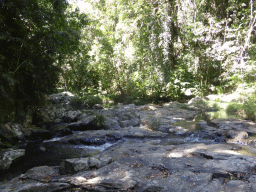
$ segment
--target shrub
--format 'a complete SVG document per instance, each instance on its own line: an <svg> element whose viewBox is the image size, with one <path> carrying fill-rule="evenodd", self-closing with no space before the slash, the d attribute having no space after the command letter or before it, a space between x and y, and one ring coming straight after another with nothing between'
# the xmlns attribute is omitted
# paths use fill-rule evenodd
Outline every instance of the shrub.
<svg viewBox="0 0 256 192"><path fill-rule="evenodd" d="M101 96L95 95L97 96L91 95L87 95L84 97L83 98L88 106L91 107L92 107L96 104L102 104L103 102L101 98L99 97Z"/></svg>
<svg viewBox="0 0 256 192"><path fill-rule="evenodd" d="M250 99L243 104L243 108L248 119L251 120L255 121L256 119L256 104L254 96L253 98L248 98Z"/></svg>
<svg viewBox="0 0 256 192"><path fill-rule="evenodd" d="M93 120L93 125L99 127L104 127L105 125L105 117L100 113L95 113L95 118Z"/></svg>
<svg viewBox="0 0 256 192"><path fill-rule="evenodd" d="M220 109L221 108L218 103L213 103L212 107L215 109Z"/></svg>
<svg viewBox="0 0 256 192"><path fill-rule="evenodd" d="M189 110L190 109L188 105L184 103L180 103L180 108L182 109Z"/></svg>
<svg viewBox="0 0 256 192"><path fill-rule="evenodd" d="M158 131L160 127L161 123L160 119L152 116L153 117L150 117L147 121L146 119L145 123L148 127L150 129L156 131Z"/></svg>
<svg viewBox="0 0 256 192"><path fill-rule="evenodd" d="M235 103L231 103L227 106L226 111L226 113L229 115L237 115L240 110L242 110L243 106L242 104Z"/></svg>
<svg viewBox="0 0 256 192"><path fill-rule="evenodd" d="M85 99L83 98L78 97L74 97L70 100L70 104L74 107L78 108L84 106L85 102Z"/></svg>
<svg viewBox="0 0 256 192"><path fill-rule="evenodd" d="M103 102L101 98L97 95L96 96L92 95L86 95L86 96L79 98L81 97L73 97L70 102L73 107L77 107L77 108L86 106L88 107L92 107L96 104L102 104Z"/></svg>
<svg viewBox="0 0 256 192"><path fill-rule="evenodd" d="M137 98L133 100L133 104L138 105L136 106L148 104L150 102L142 98L139 99Z"/></svg>

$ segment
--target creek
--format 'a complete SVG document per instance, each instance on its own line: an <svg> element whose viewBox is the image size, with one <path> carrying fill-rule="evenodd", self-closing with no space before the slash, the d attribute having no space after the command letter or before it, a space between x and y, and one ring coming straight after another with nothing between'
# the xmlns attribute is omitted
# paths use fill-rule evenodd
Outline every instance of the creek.
<svg viewBox="0 0 256 192"><path fill-rule="evenodd" d="M164 146L177 146L185 144L198 144L202 143L208 145L216 144L220 143L230 146L230 145L234 147L236 153L253 156L256 157L256 149L243 143L229 143L225 144L222 134L211 135L204 127L197 125L201 121L205 121L207 124L212 126L211 120L216 119L222 119L234 118L234 116L229 116L223 111L216 111L214 112L206 112L197 114L192 121L184 118L170 124L177 129L181 128L187 130L186 132L166 133L161 133L145 130L142 124L138 127L128 128L123 130L113 131L109 130L105 131L101 130L79 131L72 131L72 134L64 137L57 137L39 142L32 142L27 144L25 157L19 164L13 165L9 171L1 176L0 180L9 180L25 172L32 167L45 166L59 166L62 161L66 159L76 158L91 157L97 154L101 154L110 149L119 146L121 147L127 144L135 144L137 143L153 145L157 147ZM142 131L138 133L133 131L137 129ZM251 135L247 140L254 139ZM153 111L149 111L151 115ZM164 109L160 108L158 109L162 110Z"/></svg>
<svg viewBox="0 0 256 192"><path fill-rule="evenodd" d="M35 152L26 154L25 163L31 167L46 165L51 166L58 166L63 160L71 158L78 158L85 157L104 152L107 149L112 147L112 146L121 144L126 142L129 143L148 143L154 145L178 145L188 143L203 143L207 144L220 143L221 140L218 140L218 138L211 138L203 136L206 134L203 129L197 125L200 120L203 120L208 122L218 116L218 118L224 118L228 115L222 116L225 113L217 111L218 112L213 112L199 113L193 121L181 120L183 121L179 121L174 125L183 127L189 130L190 134L183 135L175 134L170 134L164 137L144 136L140 137L136 136L132 136L124 137L118 139L104 138L104 136L98 136L91 138L91 141L86 141L83 139L87 137L86 131L73 131L73 134L68 136L62 137L56 137L52 139L45 140L40 144L39 149ZM75 135L80 135L81 139L75 140L77 139L71 138Z"/></svg>

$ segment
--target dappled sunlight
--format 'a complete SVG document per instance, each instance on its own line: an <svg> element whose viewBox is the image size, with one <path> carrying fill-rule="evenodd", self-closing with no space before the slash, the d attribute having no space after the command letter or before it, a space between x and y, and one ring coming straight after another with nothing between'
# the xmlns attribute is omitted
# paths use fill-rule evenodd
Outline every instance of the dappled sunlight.
<svg viewBox="0 0 256 192"><path fill-rule="evenodd" d="M174 117L172 118L175 120L184 120L184 118Z"/></svg>
<svg viewBox="0 0 256 192"><path fill-rule="evenodd" d="M156 106L150 105L147 107L151 110L156 110L158 108L154 107Z"/></svg>
<svg viewBox="0 0 256 192"><path fill-rule="evenodd" d="M235 151L231 150L223 150L219 149L221 150L215 150L212 152L218 153L222 153L236 155L241 155L241 154Z"/></svg>
<svg viewBox="0 0 256 192"><path fill-rule="evenodd" d="M101 182L102 181L102 177L97 177L89 179L85 179L87 178L80 176L76 176L78 177L74 177L72 180L72 184L73 183L77 185L86 184L96 184Z"/></svg>
<svg viewBox="0 0 256 192"><path fill-rule="evenodd" d="M184 156L184 153L182 152L175 152L171 153L167 156L171 158L174 157L174 158L177 157L175 158L182 157Z"/></svg>
<svg viewBox="0 0 256 192"><path fill-rule="evenodd" d="M79 177L75 177L76 180L81 183L82 182L86 182L87 180L87 179L81 176L77 176Z"/></svg>
<svg viewBox="0 0 256 192"><path fill-rule="evenodd" d="M161 116L162 114L162 113L158 111L156 112L155 113L156 116Z"/></svg>
<svg viewBox="0 0 256 192"><path fill-rule="evenodd" d="M66 95L69 96L73 96L75 95L70 92L66 91L63 92L59 94L61 95L65 95L64 96Z"/></svg>
<svg viewBox="0 0 256 192"><path fill-rule="evenodd" d="M178 158L187 157L191 154L195 152L204 153L211 153L216 155L219 154L236 155L240 156L241 155L256 156L256 151L254 148L247 146L242 146L241 149L237 150L234 149L236 149L235 145L224 144L218 145L220 144L207 145L203 144L199 144L199 145L194 146L196 147L182 149L174 150L166 155L168 156L166 157L173 158Z"/></svg>
<svg viewBox="0 0 256 192"><path fill-rule="evenodd" d="M181 150L180 149L176 151L170 153L166 156L172 158L173 156L173 158L177 157L175 158L180 157L185 157L189 155L189 154L197 151L198 150L207 149L207 145L197 145L197 146L192 148Z"/></svg>
<svg viewBox="0 0 256 192"><path fill-rule="evenodd" d="M139 125L141 126L137 128L147 131L152 132L154 130L150 129L147 125Z"/></svg>
<svg viewBox="0 0 256 192"><path fill-rule="evenodd" d="M131 171L126 171L125 173L124 171L124 176L121 180L123 181L131 179L132 174Z"/></svg>
<svg viewBox="0 0 256 192"><path fill-rule="evenodd" d="M203 145L196 145L196 147L191 147L193 148L175 150L167 154L167 157L172 158L177 158L186 157L190 154L194 152L203 152L203 153L207 151L207 152L215 154L223 154L238 155L242 155L245 153L243 152L243 154L240 150L238 151L233 150L231 146L230 145L218 146L217 144L211 145L207 145L201 144ZM247 152L246 155L255 156L256 152L252 153L251 151L249 152ZM244 150L249 151L248 149L246 150L243 146L243 151L246 151Z"/></svg>
<svg viewBox="0 0 256 192"><path fill-rule="evenodd" d="M102 179L102 177L97 177L87 180L88 185L89 184L93 184L100 183L100 182Z"/></svg>

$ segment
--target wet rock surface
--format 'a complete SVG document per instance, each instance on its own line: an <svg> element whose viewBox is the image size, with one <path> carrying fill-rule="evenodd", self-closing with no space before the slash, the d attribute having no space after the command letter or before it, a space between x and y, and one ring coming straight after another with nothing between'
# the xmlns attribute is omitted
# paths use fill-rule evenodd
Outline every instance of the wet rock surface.
<svg viewBox="0 0 256 192"><path fill-rule="evenodd" d="M116 109L104 109L97 107L93 109L75 111L69 107L65 107L69 102L72 96L60 96L50 96L56 104L61 103L60 108L49 112L48 120L54 123L49 131L54 130L56 135L52 134L53 138L46 132L42 133L38 132L33 136L38 138L30 141L25 148L25 162L35 166L22 174L8 181L0 183L0 191L6 192L15 191L34 191L38 192L59 191L67 192L76 191L124 191L151 192L183 191L194 192L203 191L207 192L228 191L256 191L256 141L250 137L256 134L256 127L254 122L234 119L217 119L209 121L194 121L204 103L200 98L194 99L187 105L176 102L169 103L163 106L151 105L138 106L132 105L123 105ZM90 127L95 125L97 113L104 117L104 126Z"/></svg>

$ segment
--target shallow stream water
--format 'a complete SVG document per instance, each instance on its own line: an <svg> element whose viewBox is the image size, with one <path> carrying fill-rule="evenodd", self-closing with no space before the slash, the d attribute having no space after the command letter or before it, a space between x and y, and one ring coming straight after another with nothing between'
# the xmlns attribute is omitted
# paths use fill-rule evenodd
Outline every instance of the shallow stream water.
<svg viewBox="0 0 256 192"><path fill-rule="evenodd" d="M197 115L193 121L180 121L175 123L176 126L180 126L186 129L188 129L191 134L183 135L174 135L172 134L166 137L161 137L157 138L151 137L144 137L124 138L120 140L110 142L108 141L104 143L95 145L93 144L87 145L79 142L75 144L59 142L71 136L57 137L43 142L42 152L30 156L26 158L29 164L34 164L34 166L45 165L50 165L54 166L59 165L62 160L70 158L77 158L90 156L94 154L100 153L114 145L120 144L124 142L147 143L155 145L176 145L188 143L204 143L208 144L217 143L215 139L203 139L199 132L204 130L197 125L200 120L209 121L216 117L221 118L231 118L227 114L222 111L215 112L211 112L201 113ZM76 132L75 130L74 134L78 135L83 132Z"/></svg>

